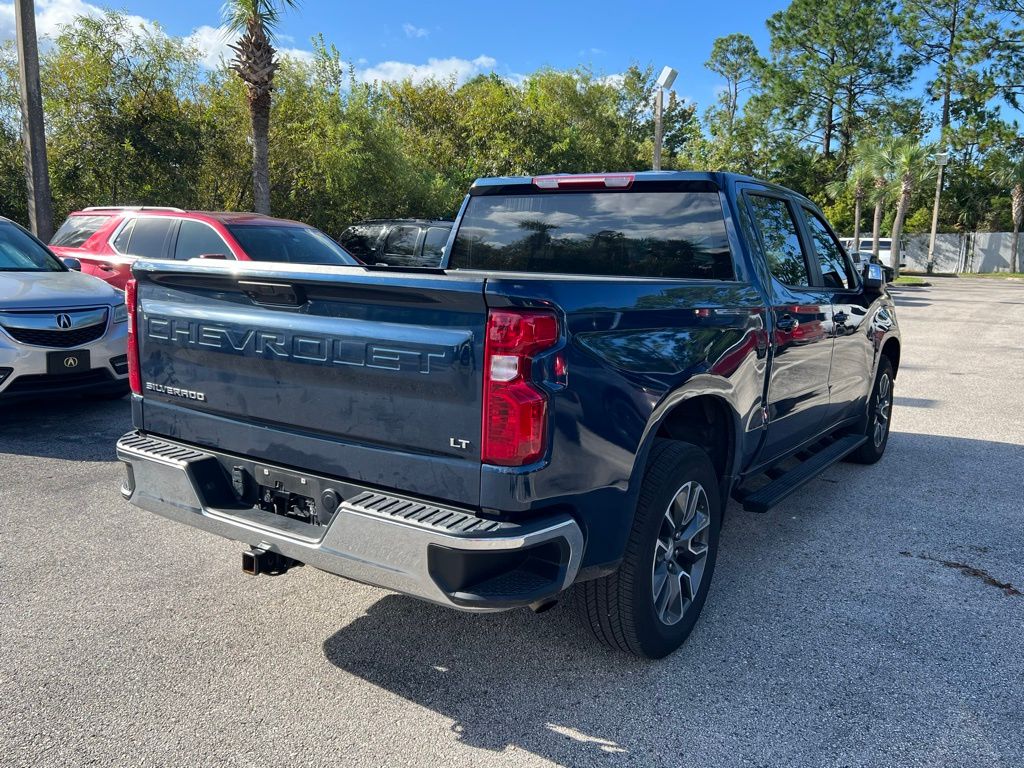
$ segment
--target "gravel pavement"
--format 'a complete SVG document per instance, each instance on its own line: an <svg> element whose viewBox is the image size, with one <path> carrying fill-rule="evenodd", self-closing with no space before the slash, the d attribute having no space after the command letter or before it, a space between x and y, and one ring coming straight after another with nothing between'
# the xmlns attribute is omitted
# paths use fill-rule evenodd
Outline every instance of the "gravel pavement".
<svg viewBox="0 0 1024 768"><path fill-rule="evenodd" d="M0 410L0 764L7 766L796 766L1024 766L1024 597L998 584L1024 585L1024 283L960 279L896 291L905 349L896 387L894 429L885 459L874 467L838 464L765 516L731 507L723 529L722 552L704 615L685 647L662 662L645 662L605 650L581 633L570 604L538 616L526 611L486 616L465 615L300 567L281 577L245 577L240 570L240 547L138 510L120 501L113 441L131 426L128 402L26 405Z"/></svg>

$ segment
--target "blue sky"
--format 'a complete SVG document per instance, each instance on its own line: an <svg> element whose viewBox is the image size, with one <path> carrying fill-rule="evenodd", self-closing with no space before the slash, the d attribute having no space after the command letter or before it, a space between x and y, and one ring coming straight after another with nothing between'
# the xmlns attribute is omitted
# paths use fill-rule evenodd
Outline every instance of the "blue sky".
<svg viewBox="0 0 1024 768"><path fill-rule="evenodd" d="M597 2L520 0L505 4L459 1L433 4L399 0L381 3L305 0L297 10L286 13L281 24L279 46L299 54L310 49L310 38L321 32L367 79L454 73L463 78L490 69L507 76L529 73L543 66L567 68L585 64L606 75L621 72L631 63L673 66L681 72L674 88L681 96L696 100L702 108L714 101L718 79L703 67L715 38L734 32L747 32L764 51L768 42L764 22L769 15L789 4L784 0L731 0L727 2ZM142 20L156 21L172 35L191 36L215 60L223 49L220 25L220 3L215 0L121 0L110 5ZM39 34L46 34L78 13L92 11L103 0L36 0ZM0 40L13 35L13 2L0 0Z"/></svg>

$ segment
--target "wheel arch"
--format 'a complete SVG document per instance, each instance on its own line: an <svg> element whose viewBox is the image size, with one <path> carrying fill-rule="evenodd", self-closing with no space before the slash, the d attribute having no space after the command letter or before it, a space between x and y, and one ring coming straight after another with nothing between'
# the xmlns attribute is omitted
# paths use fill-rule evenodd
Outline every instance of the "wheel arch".
<svg viewBox="0 0 1024 768"><path fill-rule="evenodd" d="M891 362L893 369L893 377L895 378L898 373L900 361L901 347L899 338L895 336L890 336L884 343L881 349L880 355L887 357Z"/></svg>
<svg viewBox="0 0 1024 768"><path fill-rule="evenodd" d="M717 392L700 389L678 392L664 400L655 411L648 423L635 461L630 484L633 489L639 488L655 440L661 438L675 439L695 445L708 453L718 475L723 499L727 499L735 474L740 452L741 419L737 411L725 392Z"/></svg>

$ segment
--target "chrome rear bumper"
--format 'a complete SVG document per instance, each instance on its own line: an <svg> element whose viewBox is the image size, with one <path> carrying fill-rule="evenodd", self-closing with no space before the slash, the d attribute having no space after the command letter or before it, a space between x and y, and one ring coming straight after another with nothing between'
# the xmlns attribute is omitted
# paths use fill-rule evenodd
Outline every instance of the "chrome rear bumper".
<svg viewBox="0 0 1024 768"><path fill-rule="evenodd" d="M580 526L568 515L553 515L521 525L481 518L468 511L360 487L329 478L305 474L132 431L117 442L117 455L127 466L128 477L121 494L134 505L176 521L294 559L324 571L464 610L502 610L546 600L571 585L577 574L584 549ZM313 525L243 504L232 489L232 471L241 467L254 477L286 473L317 499L322 489L334 490L342 501L326 525Z"/></svg>

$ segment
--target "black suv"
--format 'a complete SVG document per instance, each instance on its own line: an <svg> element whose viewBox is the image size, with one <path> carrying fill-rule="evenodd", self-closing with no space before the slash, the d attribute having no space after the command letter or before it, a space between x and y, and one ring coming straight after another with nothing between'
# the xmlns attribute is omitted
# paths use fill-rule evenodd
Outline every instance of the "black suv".
<svg viewBox="0 0 1024 768"><path fill-rule="evenodd" d="M351 254L366 264L385 264L393 266L439 267L444 254L444 248L454 222L446 220L410 219L378 219L356 223L345 229L338 238L339 243Z"/></svg>

